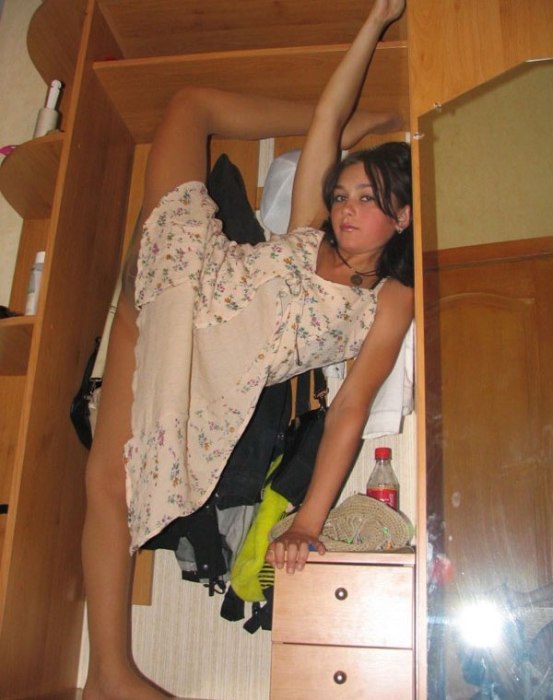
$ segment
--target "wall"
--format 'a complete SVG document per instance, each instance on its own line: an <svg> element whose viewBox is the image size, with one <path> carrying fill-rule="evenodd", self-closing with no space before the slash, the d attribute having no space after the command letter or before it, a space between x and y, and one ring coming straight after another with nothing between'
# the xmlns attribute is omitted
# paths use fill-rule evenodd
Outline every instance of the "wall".
<svg viewBox="0 0 553 700"><path fill-rule="evenodd" d="M0 147L7 145L15 145L31 138L34 130L37 111L43 105L46 94L46 86L31 62L26 48L26 33L31 16L40 4L40 0L3 0L3 8L0 4L0 90L2 109L0 121ZM21 226L21 219L0 194L0 305L8 306Z"/></svg>
<svg viewBox="0 0 553 700"><path fill-rule="evenodd" d="M553 130L551 120L553 109L553 60L525 64L445 105L441 112L432 113L422 120L425 138L432 139L436 190L436 220L438 248L445 248L545 236L551 233L551 223L544 214L549 208L553 183Z"/></svg>

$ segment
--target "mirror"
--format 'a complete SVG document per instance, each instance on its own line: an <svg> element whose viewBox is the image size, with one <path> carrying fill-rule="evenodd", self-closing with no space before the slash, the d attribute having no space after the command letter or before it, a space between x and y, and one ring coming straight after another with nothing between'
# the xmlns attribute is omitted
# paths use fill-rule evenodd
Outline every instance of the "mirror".
<svg viewBox="0 0 553 700"><path fill-rule="evenodd" d="M553 199L553 60L525 63L422 117L420 122L421 142L425 325L428 566L428 696L431 700L493 698L516 700L545 700L553 698L553 249L551 206Z"/></svg>

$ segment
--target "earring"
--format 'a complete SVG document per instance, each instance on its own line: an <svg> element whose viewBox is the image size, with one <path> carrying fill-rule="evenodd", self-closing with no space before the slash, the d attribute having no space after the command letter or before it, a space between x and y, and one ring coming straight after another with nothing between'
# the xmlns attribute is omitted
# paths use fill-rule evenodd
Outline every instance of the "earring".
<svg viewBox="0 0 553 700"><path fill-rule="evenodd" d="M397 227L396 229L396 233L399 235L401 235L402 234L404 229L401 227Z"/></svg>

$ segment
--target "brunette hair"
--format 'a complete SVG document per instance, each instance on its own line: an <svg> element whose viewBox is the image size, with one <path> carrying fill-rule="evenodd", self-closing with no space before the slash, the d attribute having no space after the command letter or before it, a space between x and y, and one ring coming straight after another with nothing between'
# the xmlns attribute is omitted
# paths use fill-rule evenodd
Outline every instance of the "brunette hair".
<svg viewBox="0 0 553 700"><path fill-rule="evenodd" d="M404 142L388 142L375 147L354 152L335 165L328 173L323 188L323 197L328 211L331 211L333 195L341 174L347 167L361 162L372 188L378 206L387 216L397 219L397 211L406 205L412 206L411 167L411 159L410 146ZM379 278L392 277L407 286L413 287L413 238L412 221L402 232L394 234L383 249L377 268ZM336 239L329 216L322 227L329 242L336 247Z"/></svg>

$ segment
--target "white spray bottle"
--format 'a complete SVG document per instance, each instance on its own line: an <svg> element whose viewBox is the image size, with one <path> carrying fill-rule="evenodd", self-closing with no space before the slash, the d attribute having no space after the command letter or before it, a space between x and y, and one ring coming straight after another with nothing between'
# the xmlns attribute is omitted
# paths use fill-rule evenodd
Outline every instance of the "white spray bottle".
<svg viewBox="0 0 553 700"><path fill-rule="evenodd" d="M45 135L51 131L56 130L59 119L59 114L57 110L57 106L62 86L62 82L58 80L53 80L50 85L48 92L45 106L39 110L33 136L34 138Z"/></svg>

